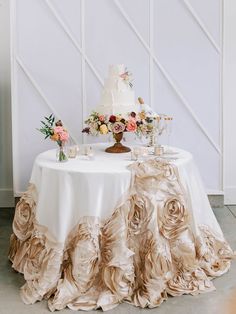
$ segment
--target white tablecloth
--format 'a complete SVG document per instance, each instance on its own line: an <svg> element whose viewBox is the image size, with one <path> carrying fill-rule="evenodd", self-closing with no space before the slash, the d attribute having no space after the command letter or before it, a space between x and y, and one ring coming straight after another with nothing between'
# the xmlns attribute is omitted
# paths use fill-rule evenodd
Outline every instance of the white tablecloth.
<svg viewBox="0 0 236 314"><path fill-rule="evenodd" d="M51 234L53 234L57 241L63 243L71 230L78 222L81 217L86 216L95 216L104 219L110 216L125 197L129 189L131 181L131 171L127 168L132 162L130 153L120 154L113 154L105 153L104 150L109 144L93 144L94 158L90 161L84 156L79 156L75 159L71 159L67 162L63 163L56 162L56 150L51 150L43 153L38 156L35 161L30 182L34 184L38 192L38 198L36 212L36 218L39 224L47 227ZM164 155L164 158L169 157L174 158L171 162L177 166L180 178L187 194L188 207L198 224L206 224L216 232L222 234L220 228L212 211L200 177L191 154L181 149L172 148L178 154L172 155Z"/></svg>

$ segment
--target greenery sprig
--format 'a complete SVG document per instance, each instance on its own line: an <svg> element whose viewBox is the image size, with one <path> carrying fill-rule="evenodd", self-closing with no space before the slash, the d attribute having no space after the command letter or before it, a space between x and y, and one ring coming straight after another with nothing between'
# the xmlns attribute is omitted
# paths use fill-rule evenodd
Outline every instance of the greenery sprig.
<svg viewBox="0 0 236 314"><path fill-rule="evenodd" d="M43 128L37 129L37 130L41 132L41 133L45 135L45 139L46 139L54 134L53 127L55 119L54 115L52 114L48 117L44 117L46 121L47 122L41 121L41 122L43 126L41 127Z"/></svg>

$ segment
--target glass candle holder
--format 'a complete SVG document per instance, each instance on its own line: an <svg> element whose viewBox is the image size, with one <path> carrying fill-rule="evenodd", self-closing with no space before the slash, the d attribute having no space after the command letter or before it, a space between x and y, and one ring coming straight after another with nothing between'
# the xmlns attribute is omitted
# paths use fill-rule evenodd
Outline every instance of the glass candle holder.
<svg viewBox="0 0 236 314"><path fill-rule="evenodd" d="M77 147L75 144L74 146L70 146L68 149L68 157L71 158L75 158L77 155Z"/></svg>

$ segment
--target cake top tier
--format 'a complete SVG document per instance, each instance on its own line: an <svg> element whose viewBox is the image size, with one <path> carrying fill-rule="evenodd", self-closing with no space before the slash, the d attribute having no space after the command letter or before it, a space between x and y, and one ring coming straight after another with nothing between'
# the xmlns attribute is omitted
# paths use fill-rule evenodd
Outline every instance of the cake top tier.
<svg viewBox="0 0 236 314"><path fill-rule="evenodd" d="M123 64L118 64L116 65L110 65L109 68L109 77L115 76L119 76L123 74L124 72L125 74L125 65Z"/></svg>

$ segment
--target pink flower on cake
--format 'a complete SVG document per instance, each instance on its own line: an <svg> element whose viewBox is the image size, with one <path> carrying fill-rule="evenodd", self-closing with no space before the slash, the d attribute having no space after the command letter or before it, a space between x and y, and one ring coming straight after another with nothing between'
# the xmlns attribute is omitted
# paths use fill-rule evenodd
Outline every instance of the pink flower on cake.
<svg viewBox="0 0 236 314"><path fill-rule="evenodd" d="M127 124L126 129L128 132L135 132L137 128L137 125L135 119L130 119Z"/></svg>
<svg viewBox="0 0 236 314"><path fill-rule="evenodd" d="M133 86L133 85L131 81L132 81L131 76L132 78L132 74L128 71L126 70L124 73L120 74L120 79L121 77L123 81L127 83L130 87L131 89Z"/></svg>
<svg viewBox="0 0 236 314"><path fill-rule="evenodd" d="M113 126L112 125L112 129L113 133L120 133L125 131L125 125L123 123L119 122L115 122Z"/></svg>
<svg viewBox="0 0 236 314"><path fill-rule="evenodd" d="M128 80L129 78L129 74L127 70L126 72L120 75L121 78L125 80Z"/></svg>

